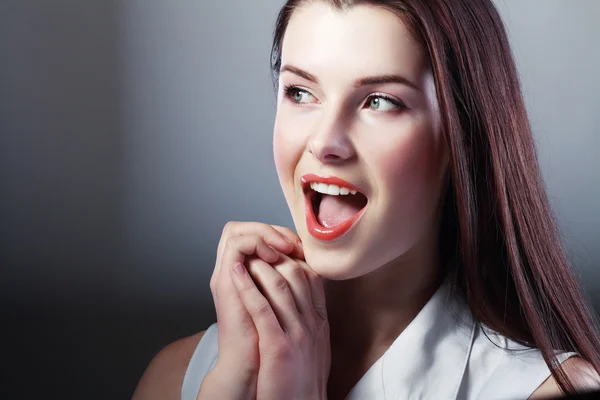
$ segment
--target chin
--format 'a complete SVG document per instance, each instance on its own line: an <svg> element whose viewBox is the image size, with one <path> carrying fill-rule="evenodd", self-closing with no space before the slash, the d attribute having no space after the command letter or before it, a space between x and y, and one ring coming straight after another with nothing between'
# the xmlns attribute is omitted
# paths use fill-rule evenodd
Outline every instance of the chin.
<svg viewBox="0 0 600 400"><path fill-rule="evenodd" d="M360 257L352 251L345 250L341 251L322 249L317 249L305 244L304 249L306 262L314 272L325 279L338 281L352 279L368 273L363 270L365 264L359 260Z"/></svg>

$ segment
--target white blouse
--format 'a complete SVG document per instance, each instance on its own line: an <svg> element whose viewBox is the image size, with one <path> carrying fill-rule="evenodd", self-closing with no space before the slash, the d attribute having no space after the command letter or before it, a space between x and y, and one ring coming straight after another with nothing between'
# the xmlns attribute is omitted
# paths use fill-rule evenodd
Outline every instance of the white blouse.
<svg viewBox="0 0 600 400"><path fill-rule="evenodd" d="M397 400L412 399L477 399L488 400L527 399L543 381L549 377L550 372L539 350L525 347L476 323L465 303L451 297L448 284L443 284L436 292L410 324L395 340L387 350L366 372L347 395L346 400L383 399ZM216 322L209 327L199 343L190 361L183 382L181 400L195 400L204 376L214 367L218 356L218 328ZM576 353L557 353L558 361L562 362Z"/></svg>

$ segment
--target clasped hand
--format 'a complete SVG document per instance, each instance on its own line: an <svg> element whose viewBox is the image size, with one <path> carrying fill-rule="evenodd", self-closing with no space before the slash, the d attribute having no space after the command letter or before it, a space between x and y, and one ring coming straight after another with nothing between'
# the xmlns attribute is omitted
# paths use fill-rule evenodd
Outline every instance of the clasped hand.
<svg viewBox="0 0 600 400"><path fill-rule="evenodd" d="M327 398L327 383L330 367L329 326L322 280L305 262L301 242L295 234L287 228L252 222L230 222L225 227L218 247L217 260L210 285L217 312L219 351L219 358L215 367L203 380L198 399L208 399L215 395L220 399L293 400L318 400Z"/></svg>

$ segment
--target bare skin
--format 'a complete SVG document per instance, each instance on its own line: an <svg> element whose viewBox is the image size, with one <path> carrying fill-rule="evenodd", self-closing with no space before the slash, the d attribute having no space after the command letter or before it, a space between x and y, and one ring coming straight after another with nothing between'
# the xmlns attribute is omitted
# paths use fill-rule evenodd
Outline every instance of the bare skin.
<svg viewBox="0 0 600 400"><path fill-rule="evenodd" d="M278 176L299 235L303 242L307 262L315 272L324 277L331 333L332 359L328 391L329 399L343 399L360 378L385 351L416 315L439 286L437 246L439 211L447 160L446 149L439 129L440 117L432 74L426 54L395 15L377 7L356 7L341 13L319 2L301 7L290 20L282 46L282 70L279 82L278 106L274 129L274 153ZM335 243L319 241L310 234L305 221L304 196L298 185L301 176L307 173L338 176L361 188L369 202L360 223L350 232ZM396 82L360 84L368 81L365 77L398 76L411 83Z"/></svg>
<svg viewBox="0 0 600 400"><path fill-rule="evenodd" d="M147 368L142 378L139 382L132 400L180 400L183 380L189 361L198 343L206 331L202 331L196 334L171 343L157 354ZM576 382L576 388L581 391L599 390L600 386L598 382L598 376L594 371L590 364L579 358L573 356L562 364L568 376ZM560 397L562 394L555 378L551 376L544 381L528 399L539 400ZM345 383L341 381L341 387L346 387L354 384L349 382L358 380L360 376L348 374L350 379ZM377 357L376 353L383 353L384 349L379 349L372 357ZM365 360L366 364L373 363L376 359Z"/></svg>
<svg viewBox="0 0 600 400"><path fill-rule="evenodd" d="M441 197L447 165L447 151L439 129L440 117L433 77L426 54L398 17L384 9L370 6L358 6L341 13L317 1L297 9L291 19L282 46L282 71L280 76L277 113L274 130L274 153L278 176L304 250L305 261L316 274L323 277L331 341L331 365L327 390L328 400L342 399L412 320L440 285L437 244ZM336 243L325 243L310 235L305 219L304 195L299 184L301 176L307 173L338 176L361 188L369 201L360 223ZM134 399L179 399L185 369L201 334L172 343L157 355L140 381ZM590 365L577 357L564 362L566 372L581 390L599 386L590 385ZM550 377L530 397L535 399L562 394L554 378ZM395 82L360 84L369 76L400 76L410 84Z"/></svg>
<svg viewBox="0 0 600 400"><path fill-rule="evenodd" d="M156 355L148 366L138 384L134 394L131 400L157 400L161 399L168 400L181 400L181 390L184 376L189 362L195 349L205 332L206 331L202 331L194 335L181 339L170 344L164 348Z"/></svg>

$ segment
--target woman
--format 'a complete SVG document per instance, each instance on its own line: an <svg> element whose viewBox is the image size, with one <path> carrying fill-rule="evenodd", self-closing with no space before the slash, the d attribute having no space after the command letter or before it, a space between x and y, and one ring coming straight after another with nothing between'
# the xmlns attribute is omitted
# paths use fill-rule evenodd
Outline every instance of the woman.
<svg viewBox="0 0 600 400"><path fill-rule="evenodd" d="M563 253L543 187L514 63L499 15L490 0L406 0L400 1L288 0L278 17L273 46L272 69L278 97L273 144L278 176L298 234L285 228L258 223L229 223L223 231L211 284L219 322L204 332L169 345L151 362L135 393L136 399L342 399L539 398L599 388L600 347L593 322Z"/></svg>

